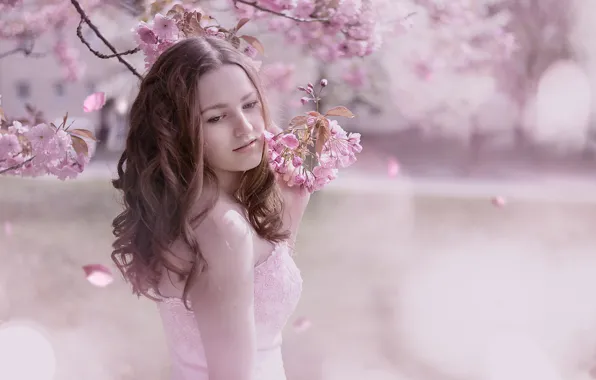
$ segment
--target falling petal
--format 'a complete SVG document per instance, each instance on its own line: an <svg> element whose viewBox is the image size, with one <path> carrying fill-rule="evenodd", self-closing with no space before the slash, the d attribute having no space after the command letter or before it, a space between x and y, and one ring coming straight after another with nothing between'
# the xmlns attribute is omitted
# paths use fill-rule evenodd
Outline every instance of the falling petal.
<svg viewBox="0 0 596 380"><path fill-rule="evenodd" d="M105 93L103 92L97 92L90 95L85 99L83 107L84 112L92 112L96 111L100 109L104 106L105 102Z"/></svg>
<svg viewBox="0 0 596 380"><path fill-rule="evenodd" d="M388 175L391 177L396 177L398 174L400 169L399 162L394 157L390 157L388 161Z"/></svg>
<svg viewBox="0 0 596 380"><path fill-rule="evenodd" d="M10 222L6 221L4 224L4 229L5 235L9 236L12 235L13 231L12 224Z"/></svg>
<svg viewBox="0 0 596 380"><path fill-rule="evenodd" d="M83 266L83 270L84 270L88 281L92 284L99 287L105 287L113 282L113 277L110 270L106 267L100 264L92 264Z"/></svg>
<svg viewBox="0 0 596 380"><path fill-rule="evenodd" d="M311 321L305 317L301 317L297 319L296 319L293 324L294 329L297 333L301 333L309 329L312 325Z"/></svg>
<svg viewBox="0 0 596 380"><path fill-rule="evenodd" d="M503 197L500 196L496 196L491 199L491 203L496 207L500 207L499 208L503 207L507 204L507 200Z"/></svg>

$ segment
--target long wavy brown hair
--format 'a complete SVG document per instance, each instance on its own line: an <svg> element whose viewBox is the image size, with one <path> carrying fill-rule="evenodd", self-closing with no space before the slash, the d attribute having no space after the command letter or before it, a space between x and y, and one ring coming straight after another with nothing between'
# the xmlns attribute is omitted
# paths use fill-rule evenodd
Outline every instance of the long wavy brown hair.
<svg viewBox="0 0 596 380"><path fill-rule="evenodd" d="M125 147L118 164L118 177L112 181L114 187L122 192L124 210L112 222L115 239L111 257L133 289L133 293L157 300L162 297L158 286L164 267L177 275L184 282L183 299L186 303L188 292L197 276L208 269L194 230L216 203L219 191L206 200L207 207L193 213L198 198L207 196L203 190L207 187L218 189L217 177L204 158L203 127L197 93L198 83L202 75L223 65L232 64L240 66L246 73L256 88L262 107L265 125L270 125L271 120L258 74L247 58L226 41L215 38L188 38L172 46L159 57L141 82L138 94L130 109L130 126ZM261 162L256 168L243 173L239 188L233 196L244 208L249 222L259 236L272 242L282 241L290 235L282 226L283 201L274 174L267 163L265 147ZM175 265L167 254L172 244L180 239L194 253L190 265L184 268Z"/></svg>

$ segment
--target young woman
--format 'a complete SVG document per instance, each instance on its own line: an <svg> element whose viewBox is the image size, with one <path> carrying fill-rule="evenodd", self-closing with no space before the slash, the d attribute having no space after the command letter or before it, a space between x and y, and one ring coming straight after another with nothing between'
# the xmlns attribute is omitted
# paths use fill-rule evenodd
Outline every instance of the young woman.
<svg viewBox="0 0 596 380"><path fill-rule="evenodd" d="M112 184L123 193L124 211L113 220L115 240L112 257L137 294L152 298L158 303L171 353L172 380L284 380L285 376L281 353L281 331L295 308L301 294L302 278L291 257L295 236L309 197L283 185L269 168L264 131L274 131L258 75L250 60L224 40L210 37L186 39L177 43L162 54L142 81L138 95L131 108L130 127L125 149L118 166L118 177Z"/></svg>

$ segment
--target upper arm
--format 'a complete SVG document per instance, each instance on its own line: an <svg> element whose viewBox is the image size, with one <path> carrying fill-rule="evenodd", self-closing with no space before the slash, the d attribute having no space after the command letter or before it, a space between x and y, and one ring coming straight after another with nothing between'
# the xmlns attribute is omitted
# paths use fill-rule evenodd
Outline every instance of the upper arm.
<svg viewBox="0 0 596 380"><path fill-rule="evenodd" d="M201 251L207 262L207 269L198 275L196 282L189 291L189 296L201 335L211 380L252 380L256 344L254 314L254 257L250 230L246 222L238 212L233 210L222 210L215 208L196 230Z"/></svg>

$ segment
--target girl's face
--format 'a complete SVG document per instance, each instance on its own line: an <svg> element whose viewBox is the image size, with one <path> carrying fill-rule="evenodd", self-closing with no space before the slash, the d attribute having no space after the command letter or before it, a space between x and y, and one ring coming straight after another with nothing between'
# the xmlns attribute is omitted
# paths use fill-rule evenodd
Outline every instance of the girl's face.
<svg viewBox="0 0 596 380"><path fill-rule="evenodd" d="M261 106L256 89L243 69L236 65L230 64L211 71L201 77L198 84L198 98L202 123L205 148L205 157L209 165L215 172L221 185L227 187L233 186L240 177L242 173L254 168L260 164L263 157L265 124Z"/></svg>

